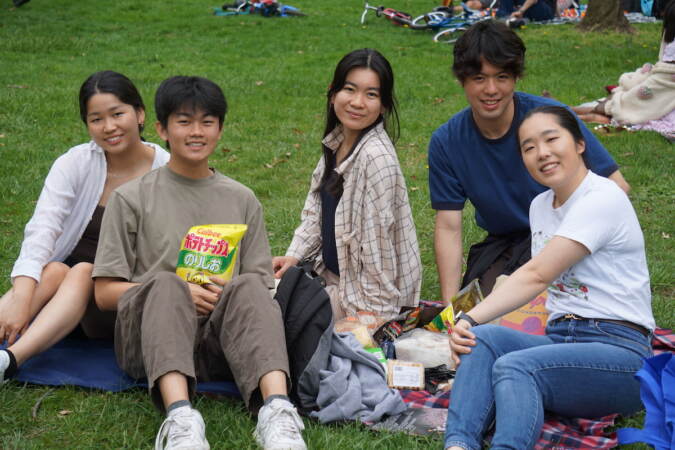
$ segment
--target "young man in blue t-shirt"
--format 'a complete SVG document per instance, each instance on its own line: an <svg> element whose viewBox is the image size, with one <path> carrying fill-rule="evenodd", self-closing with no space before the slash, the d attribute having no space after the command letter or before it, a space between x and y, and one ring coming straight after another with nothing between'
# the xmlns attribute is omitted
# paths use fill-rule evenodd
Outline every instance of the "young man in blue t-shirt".
<svg viewBox="0 0 675 450"><path fill-rule="evenodd" d="M539 106L559 103L553 100L514 91L515 87L524 70L525 47L521 39L503 23L489 20L475 24L455 43L453 72L463 86L469 105L434 132L429 145L429 181L432 207L436 210L435 247L442 299L448 300L461 288L477 277L486 296L491 290L498 275L511 273L530 258L528 213L531 200L546 189L531 178L524 166L517 146L516 129L526 112ZM629 188L614 160L588 129L581 123L586 143L586 163L593 172L611 179L627 192ZM460 284L462 264L462 210L467 199L474 205L477 225L488 232L488 238L470 248L465 275Z"/></svg>

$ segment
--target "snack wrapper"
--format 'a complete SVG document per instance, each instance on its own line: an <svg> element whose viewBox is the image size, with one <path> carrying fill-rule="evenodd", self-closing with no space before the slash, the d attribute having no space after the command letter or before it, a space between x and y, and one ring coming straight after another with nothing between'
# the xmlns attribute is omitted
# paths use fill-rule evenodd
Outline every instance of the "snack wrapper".
<svg viewBox="0 0 675 450"><path fill-rule="evenodd" d="M424 326L425 329L436 332L450 333L454 325L455 318L454 315L454 310L452 304L450 304L430 322Z"/></svg>
<svg viewBox="0 0 675 450"><path fill-rule="evenodd" d="M368 330L367 326L355 320L348 320L342 319L334 324L334 329L336 333L352 333L364 348L373 348L377 347Z"/></svg>
<svg viewBox="0 0 675 450"><path fill-rule="evenodd" d="M186 281L200 285L210 283L209 276L217 276L228 281L232 279L237 255L239 251L239 245L247 229L247 225L241 224L210 224L191 227L182 241L178 257L176 269L176 274Z"/></svg>
<svg viewBox="0 0 675 450"><path fill-rule="evenodd" d="M455 311L464 312L470 311L476 304L483 300L483 297L477 279L474 280L452 297L448 306L431 321L423 327L428 330L437 332L450 333L454 325L455 317Z"/></svg>
<svg viewBox="0 0 675 450"><path fill-rule="evenodd" d="M457 293L450 301L450 303L453 307L455 311L459 311L468 312L477 304L483 300L483 296L479 286L478 279L474 279L466 286Z"/></svg>

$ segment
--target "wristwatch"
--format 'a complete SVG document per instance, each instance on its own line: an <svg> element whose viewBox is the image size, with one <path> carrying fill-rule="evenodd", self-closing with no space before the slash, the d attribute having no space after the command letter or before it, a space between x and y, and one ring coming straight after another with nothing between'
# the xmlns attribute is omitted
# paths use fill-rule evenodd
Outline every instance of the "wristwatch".
<svg viewBox="0 0 675 450"><path fill-rule="evenodd" d="M458 315L457 321L462 320L464 320L468 322L472 327L480 325L479 324L479 323L475 321L472 317L467 314L462 312L459 316Z"/></svg>

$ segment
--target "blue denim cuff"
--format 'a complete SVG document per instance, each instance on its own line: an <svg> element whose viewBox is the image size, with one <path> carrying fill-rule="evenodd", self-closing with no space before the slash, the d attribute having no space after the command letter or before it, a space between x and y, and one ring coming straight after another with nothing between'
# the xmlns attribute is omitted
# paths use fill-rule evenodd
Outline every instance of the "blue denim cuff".
<svg viewBox="0 0 675 450"><path fill-rule="evenodd" d="M444 447L446 449L447 449L454 446L460 447L466 450L474 450L469 445L463 442L459 441L446 441ZM480 449L475 449L478 450Z"/></svg>

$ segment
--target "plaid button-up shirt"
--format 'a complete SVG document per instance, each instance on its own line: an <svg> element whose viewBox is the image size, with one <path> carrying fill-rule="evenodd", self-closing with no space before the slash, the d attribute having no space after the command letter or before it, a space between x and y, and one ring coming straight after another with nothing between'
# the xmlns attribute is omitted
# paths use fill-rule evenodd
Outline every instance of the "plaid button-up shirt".
<svg viewBox="0 0 675 450"><path fill-rule="evenodd" d="M344 178L343 193L335 212L335 234L340 278L338 290L339 303L344 311L350 315L362 310L374 312L388 318L395 317L402 306L416 306L419 301L421 278L421 265L419 249L405 182L394 147L381 122L364 135L350 156L334 170ZM301 224L296 230L291 244L285 255L301 259L316 259L318 268L322 268L321 251L321 203L319 187L326 166L322 157L312 175L311 186L301 216ZM344 137L339 125L322 142L336 153Z"/></svg>

